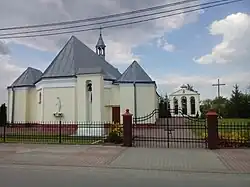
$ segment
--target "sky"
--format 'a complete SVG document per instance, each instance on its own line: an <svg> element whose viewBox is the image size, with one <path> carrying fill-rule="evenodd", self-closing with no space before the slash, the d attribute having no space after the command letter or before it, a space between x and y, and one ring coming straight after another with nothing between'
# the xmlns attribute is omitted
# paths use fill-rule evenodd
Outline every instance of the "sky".
<svg viewBox="0 0 250 187"><path fill-rule="evenodd" d="M160 94L170 94L175 91L183 84L191 84L201 95L201 99L214 98L217 93L216 87L212 87L212 84L217 83L217 79L226 84L221 90L221 95L225 97L229 97L234 85L238 84L243 92L247 91L250 81L250 0L243 0L245 1L232 4L191 13L174 16L143 23L121 27L107 29L103 29L102 33L107 49L106 60L119 69L121 73L136 59L139 63L157 84L157 89ZM155 6L177 1L181 0L101 0L17 0L0 0L0 28L23 25L42 24L47 23L89 18L123 12ZM73 35L80 39L81 41L94 50L99 35L99 31L91 31L73 34L32 38L0 40L0 103L7 102L7 92L6 87L10 85L26 68L30 66L44 71L69 38ZM209 2L209 0L203 0L199 3ZM7 33L3 31L0 34ZM183 5L174 8L179 8Z"/></svg>

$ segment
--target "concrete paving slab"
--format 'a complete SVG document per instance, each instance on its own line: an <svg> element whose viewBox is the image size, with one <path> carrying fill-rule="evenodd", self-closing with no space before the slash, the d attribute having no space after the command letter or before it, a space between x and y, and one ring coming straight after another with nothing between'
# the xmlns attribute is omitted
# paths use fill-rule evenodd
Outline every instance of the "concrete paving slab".
<svg viewBox="0 0 250 187"><path fill-rule="evenodd" d="M214 153L208 150L202 149L189 149L191 150L183 149L164 149L130 148L125 151L115 160L111 164L111 166L133 168L138 167L136 168L149 169L156 169L179 170L188 170L193 171L191 170L202 171L226 171L227 168Z"/></svg>

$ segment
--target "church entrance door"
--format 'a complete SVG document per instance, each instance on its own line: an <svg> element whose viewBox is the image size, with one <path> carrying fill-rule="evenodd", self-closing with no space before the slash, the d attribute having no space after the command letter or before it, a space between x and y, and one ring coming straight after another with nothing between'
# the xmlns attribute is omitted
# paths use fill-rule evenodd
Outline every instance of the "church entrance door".
<svg viewBox="0 0 250 187"><path fill-rule="evenodd" d="M120 114L121 116L120 110L120 106L114 106L116 107L112 107L112 122L116 123L120 123Z"/></svg>

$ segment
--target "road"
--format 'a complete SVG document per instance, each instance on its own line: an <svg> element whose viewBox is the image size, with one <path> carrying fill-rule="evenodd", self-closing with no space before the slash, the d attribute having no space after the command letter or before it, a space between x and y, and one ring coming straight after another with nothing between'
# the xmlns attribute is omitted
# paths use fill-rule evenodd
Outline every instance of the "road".
<svg viewBox="0 0 250 187"><path fill-rule="evenodd" d="M243 175L223 174L193 173L156 171L144 170L122 169L101 168L75 167L64 167L40 166L0 165L0 176L1 186L6 187L11 187L15 186L22 187L34 186L39 187L53 187L57 186L64 187L84 187L82 186L91 187L105 186L114 187L125 187L129 186L144 187L163 187L167 186L178 187L211 187L209 186L218 187L224 186L231 187L249 187L250 181L250 176L242 174Z"/></svg>

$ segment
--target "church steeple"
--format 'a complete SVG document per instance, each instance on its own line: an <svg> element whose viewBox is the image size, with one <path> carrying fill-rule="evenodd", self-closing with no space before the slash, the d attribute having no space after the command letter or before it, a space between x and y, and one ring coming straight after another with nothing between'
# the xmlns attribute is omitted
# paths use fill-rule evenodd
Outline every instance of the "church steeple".
<svg viewBox="0 0 250 187"><path fill-rule="evenodd" d="M100 35L98 41L96 45L96 54L97 54L102 57L105 58L105 50L106 46L103 40L102 35L102 29L100 26Z"/></svg>

